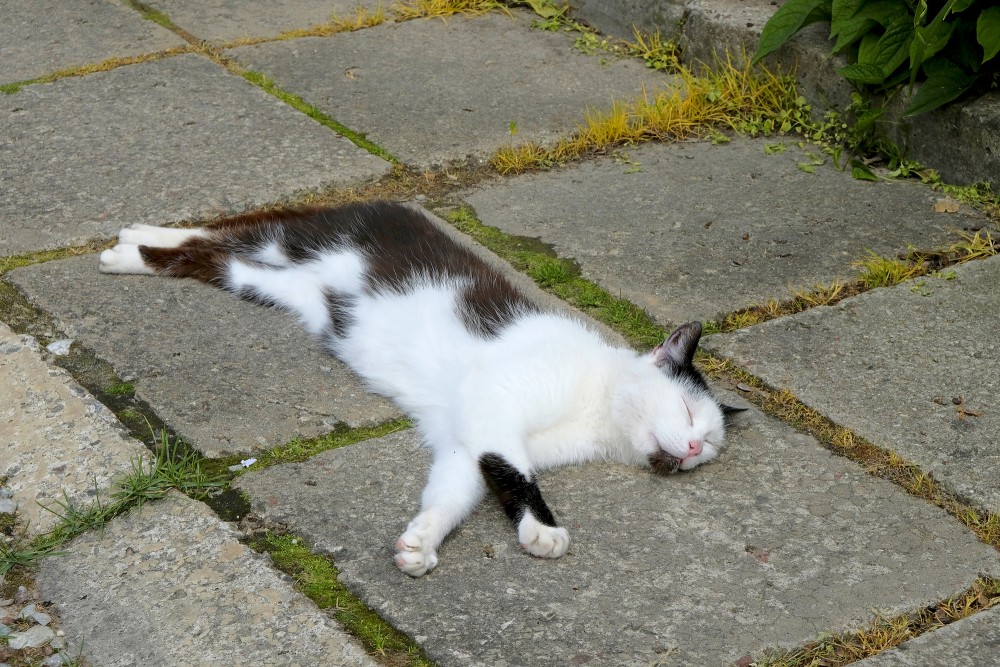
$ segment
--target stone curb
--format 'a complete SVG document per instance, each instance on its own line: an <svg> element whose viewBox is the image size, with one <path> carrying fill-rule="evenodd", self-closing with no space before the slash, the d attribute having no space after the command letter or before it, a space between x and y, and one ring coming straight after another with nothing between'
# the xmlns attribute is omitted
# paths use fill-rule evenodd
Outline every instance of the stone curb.
<svg viewBox="0 0 1000 667"><path fill-rule="evenodd" d="M622 37L631 37L633 25L645 31L656 31L678 42L686 61L712 63L718 53L754 52L762 28L776 9L777 3L770 0L578 0L576 15L602 31ZM938 170L945 181L964 185L979 182L989 182L994 189L1000 187L1000 93L994 92L975 100L959 103L913 118L902 118L910 96L904 91L889 102L881 126L906 155ZM795 37L783 48L766 59L766 64L784 69L795 67L802 93L817 111L832 109L843 111L850 103L852 87L836 73L835 69L847 64L843 57L832 57L825 24L816 24Z"/></svg>

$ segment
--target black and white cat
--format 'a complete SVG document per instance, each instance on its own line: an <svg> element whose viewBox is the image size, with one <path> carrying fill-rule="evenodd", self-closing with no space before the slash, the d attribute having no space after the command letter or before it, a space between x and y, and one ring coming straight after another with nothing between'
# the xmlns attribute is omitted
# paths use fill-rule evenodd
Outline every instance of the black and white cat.
<svg viewBox="0 0 1000 667"><path fill-rule="evenodd" d="M121 231L118 245L100 254L101 272L197 278L257 303L282 307L298 315L305 328L362 377L372 390L393 399L413 418L434 458L419 512L395 543L397 567L411 576L421 576L438 564L436 551L447 534L473 510L489 487L515 525L522 548L533 556L562 557L571 541L543 500L534 474L541 469L598 459L647 466L662 474L691 469L718 456L724 438L726 406L719 405L691 361L702 329L697 321L681 326L648 355L611 345L572 316L543 311L518 291L498 271L452 240L416 208L387 201L335 208L256 213L232 217L203 229L176 229L137 225Z"/></svg>

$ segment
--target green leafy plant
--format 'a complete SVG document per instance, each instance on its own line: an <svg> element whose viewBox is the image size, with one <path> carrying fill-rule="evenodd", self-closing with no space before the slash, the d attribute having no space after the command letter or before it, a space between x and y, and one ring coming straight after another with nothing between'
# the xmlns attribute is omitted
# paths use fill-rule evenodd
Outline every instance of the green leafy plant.
<svg viewBox="0 0 1000 667"><path fill-rule="evenodd" d="M912 86L921 82L904 115L918 115L940 107L975 89L981 90L997 85L1000 71L1000 7L992 0L790 0L778 9L763 29L755 56L755 62L781 47L798 31L814 22L829 22L834 53L846 53L849 64L837 71L857 86L885 90L906 83Z"/></svg>

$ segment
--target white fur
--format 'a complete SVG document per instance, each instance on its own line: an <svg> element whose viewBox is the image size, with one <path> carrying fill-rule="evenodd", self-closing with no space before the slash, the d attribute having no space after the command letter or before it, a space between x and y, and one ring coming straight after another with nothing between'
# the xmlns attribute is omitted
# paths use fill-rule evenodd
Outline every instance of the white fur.
<svg viewBox="0 0 1000 667"><path fill-rule="evenodd" d="M100 263L99 268L101 272L116 274L131 274L154 275L154 271L145 265L140 255L138 246L133 244L118 244L112 248L104 250L100 255Z"/></svg>
<svg viewBox="0 0 1000 667"><path fill-rule="evenodd" d="M130 227L121 230L119 234L119 243L124 244L169 248L176 247L193 238L204 238L210 233L202 229L187 229L167 228L141 224L135 224Z"/></svg>

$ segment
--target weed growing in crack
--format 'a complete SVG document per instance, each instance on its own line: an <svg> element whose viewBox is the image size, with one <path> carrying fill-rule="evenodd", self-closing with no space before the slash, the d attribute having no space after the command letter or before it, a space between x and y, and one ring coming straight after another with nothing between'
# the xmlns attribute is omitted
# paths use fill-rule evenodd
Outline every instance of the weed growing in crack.
<svg viewBox="0 0 1000 667"><path fill-rule="evenodd" d="M293 578L301 591L322 609L327 610L353 635L358 638L369 652L386 657L387 663L403 667L432 667L432 663L425 657L419 647L366 606L339 581L339 574L332 559L312 552L302 538L289 534L267 532L248 539L248 545L256 551L269 554L275 565Z"/></svg>
<svg viewBox="0 0 1000 667"><path fill-rule="evenodd" d="M787 653L772 654L754 662L757 667L809 667L813 666L838 667L866 658L898 645L907 640L1000 604L1000 580L993 578L980 578L966 591L920 610L893 617L879 616L865 628L852 632L826 635L800 649Z"/></svg>
<svg viewBox="0 0 1000 667"><path fill-rule="evenodd" d="M969 528L985 543L1000 549L1000 515L974 508L940 486L933 477L895 452L881 448L843 427L839 426L803 403L790 391L772 389L761 379L734 365L731 361L702 352L698 359L703 370L715 380L733 386L741 385L751 389L743 395L764 412L808 433L827 448L858 463L869 473L895 483L912 495L942 508Z"/></svg>
<svg viewBox="0 0 1000 667"><path fill-rule="evenodd" d="M680 87L645 91L639 97L623 101L614 101L608 111L588 110L574 134L562 138L549 147L534 143L503 146L491 157L491 164L502 175L546 168L578 159L588 154L617 146L631 145L648 141L679 141L691 138L708 136L722 127L752 136L791 132L801 134L822 132L811 120L811 110L797 93L792 78L748 65L737 67L728 55L714 67L697 75L684 68L679 69Z"/></svg>
<svg viewBox="0 0 1000 667"><path fill-rule="evenodd" d="M221 487L224 483L208 476L201 468L199 457L191 451L178 439L171 439L166 432L162 432L155 456L148 458L138 455L130 461L130 470L115 480L103 499L95 481L94 501L87 503L75 503L64 493L63 499L42 507L60 519L54 528L30 540L24 538L16 539L10 544L0 545L0 577L17 567L33 569L41 558L59 554L58 547L70 539L92 529L101 529L110 519L134 508L139 509L146 502L162 498L172 489L177 489L194 497L202 497L211 489Z"/></svg>
<svg viewBox="0 0 1000 667"><path fill-rule="evenodd" d="M626 299L614 296L580 276L580 269L574 262L555 256L551 249L535 239L511 236L482 224L468 206L442 212L443 217L459 230L467 234L512 265L516 269L525 273L543 288L590 316L611 326L638 348L651 348L664 340L665 332L649 314Z"/></svg>

